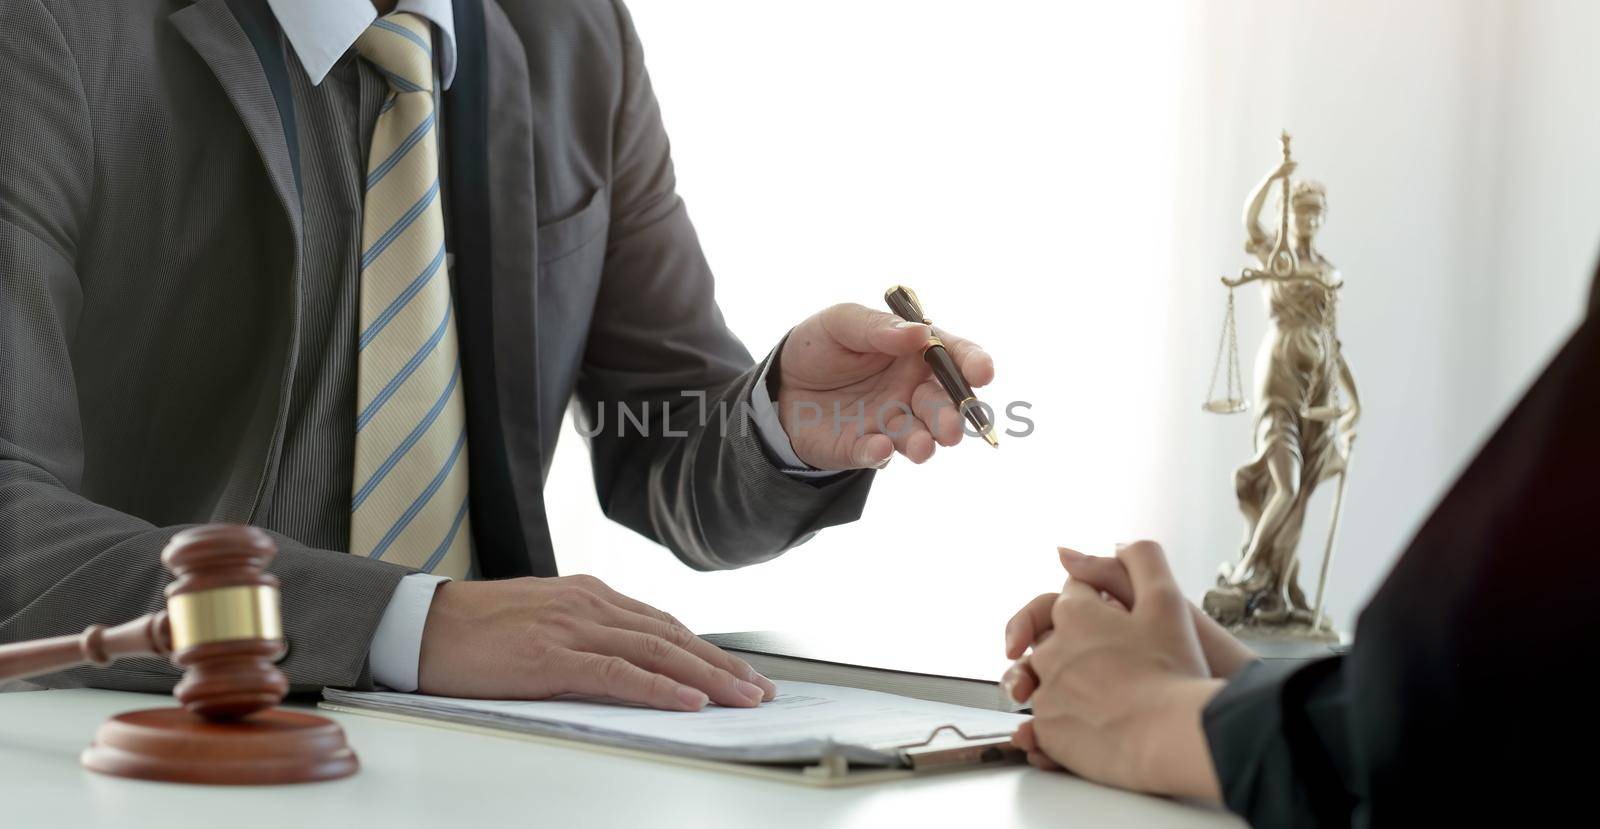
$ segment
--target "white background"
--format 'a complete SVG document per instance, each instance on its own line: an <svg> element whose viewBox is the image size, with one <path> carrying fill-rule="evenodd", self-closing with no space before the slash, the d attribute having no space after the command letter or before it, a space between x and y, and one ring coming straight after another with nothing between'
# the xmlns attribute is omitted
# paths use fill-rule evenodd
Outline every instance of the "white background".
<svg viewBox="0 0 1600 829"><path fill-rule="evenodd" d="M1366 403L1328 608L1347 627L1438 495L1580 316L1600 227L1600 69L1588 51L1600 10L1583 2L1105 3L897 0L632 0L631 5L673 142L680 186L718 279L718 299L733 328L759 358L804 314L842 300L874 305L893 281L916 286L934 320L985 345L1000 374L985 401L1028 400L1037 431L993 450L971 440L918 467L900 458L879 476L862 521L830 530L776 561L732 573L693 573L655 545L605 520L596 506L582 440L565 433L546 492L562 572L590 572L706 631L922 620L992 636L1023 600L1060 584L1055 544L1108 554L1113 542L1151 536L1165 543L1188 592L1197 598L1241 541L1230 472L1250 455L1250 419L1200 413L1225 297L1215 278L1245 265L1238 213L1249 188L1276 163L1279 127L1291 131L1301 174L1326 182L1331 207L1320 247L1345 273L1340 331ZM1240 344L1248 374L1265 316L1258 295L1241 293ZM1325 527L1326 491L1315 504L1301 552L1314 569Z"/></svg>

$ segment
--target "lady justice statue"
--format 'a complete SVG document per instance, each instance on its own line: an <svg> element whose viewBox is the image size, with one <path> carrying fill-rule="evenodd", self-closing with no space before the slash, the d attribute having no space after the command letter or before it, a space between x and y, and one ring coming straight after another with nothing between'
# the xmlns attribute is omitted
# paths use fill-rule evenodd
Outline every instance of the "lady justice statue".
<svg viewBox="0 0 1600 829"><path fill-rule="evenodd" d="M1245 268L1238 279L1222 278L1230 291L1217 364L1221 367L1225 342L1229 364L1227 396L1210 398L1204 409L1219 413L1243 412L1247 406L1240 393L1233 288L1260 281L1270 315L1257 358L1255 396L1255 457L1234 473L1235 490L1247 524L1241 558L1222 567L1216 587L1207 592L1201 604L1209 615L1239 632L1261 638L1337 640L1338 636L1322 612L1323 590L1342 508L1344 486L1360 411L1354 380L1337 338L1335 306L1342 281L1338 270L1312 244L1326 214L1326 191L1321 184L1303 180L1291 185L1290 136L1281 136L1283 161L1258 184L1245 207L1246 250L1260 260L1261 269ZM1309 499L1320 484L1337 476L1338 485L1314 604L1308 602L1299 582L1298 549ZM1280 192L1280 214L1275 233L1259 224L1260 215L1274 184Z"/></svg>

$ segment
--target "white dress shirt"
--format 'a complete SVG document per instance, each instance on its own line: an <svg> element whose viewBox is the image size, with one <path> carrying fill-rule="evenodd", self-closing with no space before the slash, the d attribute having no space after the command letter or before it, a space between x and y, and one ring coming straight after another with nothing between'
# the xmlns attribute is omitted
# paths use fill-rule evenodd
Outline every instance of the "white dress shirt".
<svg viewBox="0 0 1600 829"><path fill-rule="evenodd" d="M267 0L279 24L314 85L319 84L378 16L370 0ZM401 579L376 630L369 654L369 664L375 682L395 690L409 692L416 690L421 641L426 620L437 585L449 579L419 572ZM767 391L765 371L753 389L751 402L760 438L789 474L801 477L822 477L837 473L810 468L794 452ZM399 0L395 10L416 14L433 24L439 45L437 69L442 88L447 89L453 84L458 46L454 34L452 0Z"/></svg>

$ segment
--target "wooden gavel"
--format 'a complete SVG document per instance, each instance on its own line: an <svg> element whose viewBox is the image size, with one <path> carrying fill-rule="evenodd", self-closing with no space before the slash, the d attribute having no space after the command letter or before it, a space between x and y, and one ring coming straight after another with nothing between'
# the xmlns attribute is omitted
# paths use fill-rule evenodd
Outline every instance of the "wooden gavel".
<svg viewBox="0 0 1600 829"><path fill-rule="evenodd" d="M151 655L166 658L185 671L173 693L184 707L122 713L103 724L81 761L89 769L114 775L178 782L219 783L288 783L331 779L355 773L359 765L339 726L320 716L274 708L288 691L288 682L274 663L286 652L279 612L278 580L264 571L277 549L269 536L256 528L211 524L176 534L162 554L162 562L177 578L166 590L167 608L112 628L92 624L83 633L0 647L0 680L35 676L83 665L107 665L118 658Z"/></svg>

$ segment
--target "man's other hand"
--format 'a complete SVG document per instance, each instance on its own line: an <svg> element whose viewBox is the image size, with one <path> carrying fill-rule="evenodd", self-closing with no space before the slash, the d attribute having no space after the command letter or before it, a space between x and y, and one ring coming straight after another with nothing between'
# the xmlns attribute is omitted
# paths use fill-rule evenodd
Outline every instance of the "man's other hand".
<svg viewBox="0 0 1600 829"><path fill-rule="evenodd" d="M925 324L906 322L895 315L853 304L838 304L814 315L792 330L779 357L778 416L798 458L817 469L836 470L882 466L896 450L918 464L930 459L937 445L954 446L964 435L961 415L921 358L923 348L935 331ZM969 384L980 388L993 380L993 359L976 344L941 330L936 332Z"/></svg>
<svg viewBox="0 0 1600 829"><path fill-rule="evenodd" d="M442 583L437 589L424 628L418 674L419 692L445 696L500 699L541 699L569 693L606 697L666 710L693 711L713 702L723 706L753 707L774 697L777 688L746 663L695 636L672 616L617 592L590 575L553 578L523 578L499 581Z"/></svg>

